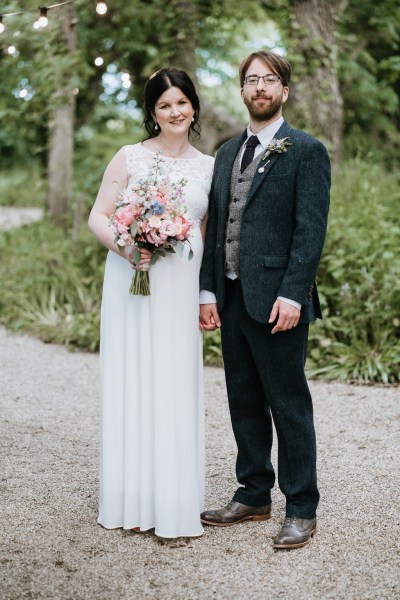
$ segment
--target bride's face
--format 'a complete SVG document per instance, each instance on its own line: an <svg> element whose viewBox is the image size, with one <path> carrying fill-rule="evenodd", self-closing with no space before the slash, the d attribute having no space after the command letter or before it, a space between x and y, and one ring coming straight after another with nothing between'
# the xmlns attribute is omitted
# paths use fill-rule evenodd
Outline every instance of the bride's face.
<svg viewBox="0 0 400 600"><path fill-rule="evenodd" d="M164 92L158 99L156 103L153 116L154 120L158 123L162 133L169 135L173 135L187 133L191 124L195 112L190 101L185 95L179 87L171 87Z"/></svg>

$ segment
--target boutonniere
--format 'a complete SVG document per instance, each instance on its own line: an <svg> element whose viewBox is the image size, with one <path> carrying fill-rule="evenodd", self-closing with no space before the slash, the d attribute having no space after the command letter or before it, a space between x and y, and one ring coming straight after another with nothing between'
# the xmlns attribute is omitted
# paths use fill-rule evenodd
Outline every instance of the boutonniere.
<svg viewBox="0 0 400 600"><path fill-rule="evenodd" d="M270 155L275 154L280 154L286 152L288 147L293 144L288 141L291 137L284 137L286 138L277 139L273 138L267 147L265 151L260 160L261 162L267 159ZM264 173L265 167L269 161L261 166L258 170L259 173Z"/></svg>

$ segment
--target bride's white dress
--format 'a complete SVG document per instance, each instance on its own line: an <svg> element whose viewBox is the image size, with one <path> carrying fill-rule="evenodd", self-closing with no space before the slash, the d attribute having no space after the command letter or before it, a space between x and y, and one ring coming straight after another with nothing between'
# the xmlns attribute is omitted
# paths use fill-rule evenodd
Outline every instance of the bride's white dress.
<svg viewBox="0 0 400 600"><path fill-rule="evenodd" d="M204 461L204 417L202 371L202 342L198 324L199 302L199 273L203 249L200 224L207 210L214 158L202 155L192 159L174 159L163 157L173 182L184 177L188 182L184 189L188 218L198 220L190 240L194 255L190 262L187 257L189 248L186 243L184 255L171 254L159 259L149 272L151 296L133 296L129 292L133 271L128 261L110 251L106 262L101 317L100 382L101 396L100 508L98 522L106 528L139 528L143 531L154 528L156 535L168 538L202 535L200 513L203 509L205 472ZM140 144L125 146L129 184L147 177L156 155Z"/></svg>

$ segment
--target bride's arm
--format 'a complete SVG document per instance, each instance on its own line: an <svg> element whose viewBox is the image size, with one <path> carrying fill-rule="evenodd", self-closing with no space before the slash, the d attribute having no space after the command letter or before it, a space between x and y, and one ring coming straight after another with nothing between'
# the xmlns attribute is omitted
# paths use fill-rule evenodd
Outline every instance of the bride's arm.
<svg viewBox="0 0 400 600"><path fill-rule="evenodd" d="M108 224L109 219L114 211L119 189L127 187L128 179L125 154L125 150L121 148L109 163L105 171L101 185L95 202L90 213L88 221L89 228L104 246L123 257L125 253L120 251L114 241L114 234Z"/></svg>

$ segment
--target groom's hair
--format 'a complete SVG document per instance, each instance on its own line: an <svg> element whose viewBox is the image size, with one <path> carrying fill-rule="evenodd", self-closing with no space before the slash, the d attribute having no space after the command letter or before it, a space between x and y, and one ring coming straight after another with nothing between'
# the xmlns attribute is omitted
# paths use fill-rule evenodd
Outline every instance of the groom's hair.
<svg viewBox="0 0 400 600"><path fill-rule="evenodd" d="M261 51L254 52L245 58L242 62L239 68L240 86L243 87L247 70L254 59L258 59L266 64L271 70L275 74L279 76L283 86L289 86L292 71L290 63L286 59L279 55L272 52L260 50Z"/></svg>

